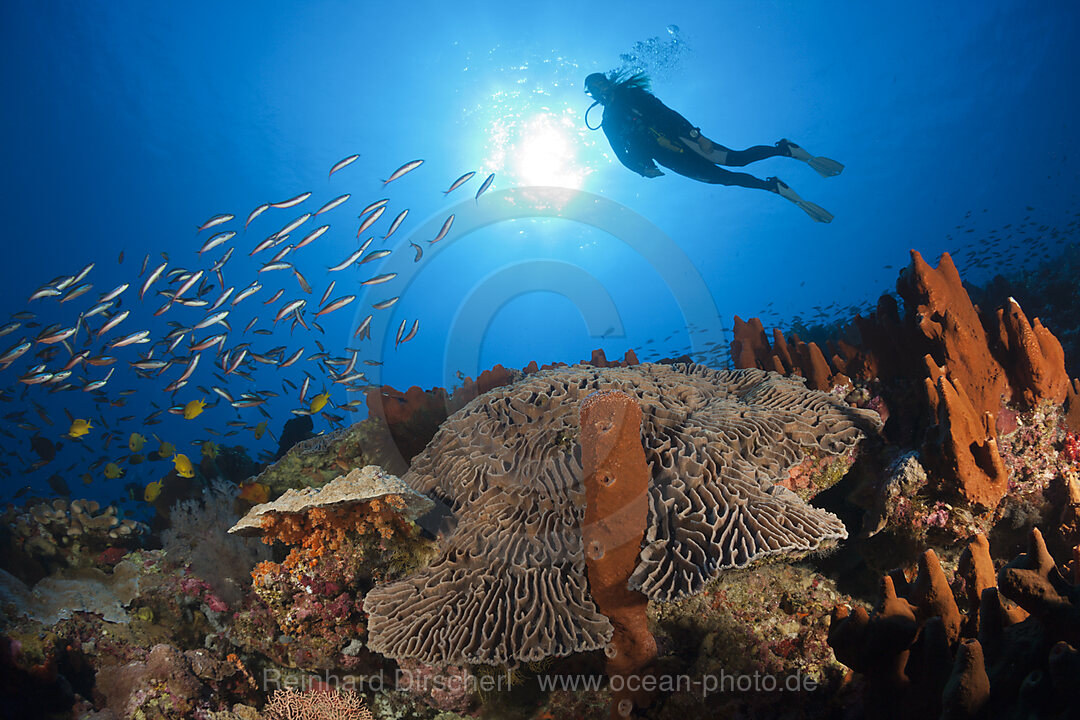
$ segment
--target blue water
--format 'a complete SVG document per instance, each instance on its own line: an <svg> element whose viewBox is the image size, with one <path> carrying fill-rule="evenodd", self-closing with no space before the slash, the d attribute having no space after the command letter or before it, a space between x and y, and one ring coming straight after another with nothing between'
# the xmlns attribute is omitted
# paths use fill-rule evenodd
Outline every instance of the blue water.
<svg viewBox="0 0 1080 720"><path fill-rule="evenodd" d="M711 363L722 362L732 316L762 316L768 326L849 317L891 288L912 247L932 261L943 251L988 250L988 232L1024 221L1063 229L1054 246L1076 239L1066 228L1078 205L1076 69L1080 6L1067 2L902 3L792 2L503 4L494 3L198 2L176 6L130 1L47 3L9 0L0 6L4 263L0 267L0 317L31 309L40 323L70 325L105 292L127 281L122 307L132 313L108 338L148 328L154 341L205 316L205 310L175 306L157 319L158 295L138 302L141 263L204 271L234 245L223 279L238 291L258 277L264 289L232 310L228 348L247 341L256 353L278 346L345 357L356 347L369 382L399 387L449 385L493 365L584 360L598 346L614 357L633 347L644 361L688 352ZM0 422L6 495L26 484L47 494L46 475L61 473L77 495L116 496L123 483L159 480L169 464L130 466L124 479L106 483L99 462L123 462L129 432L155 433L197 459L201 439L248 446L253 456L276 445L245 430L221 439L229 421L259 422L265 416L220 402L190 422L165 412L159 425L141 424L155 409L218 396L201 390L217 384L233 394L269 390L282 394L264 404L274 432L304 404L280 382L315 377L307 398L327 388L338 406L356 398L306 358L285 371L254 364L250 377L213 378L213 352L205 352L191 382L172 396L163 391L184 366L152 379L136 378L127 365L153 345L122 347L104 396L135 389L122 408L93 403L80 385L105 376L105 367L76 368L71 391L19 383L40 345L0 374L6 401ZM745 168L759 177L778 175L802 195L836 215L831 225L814 223L790 202L761 191L704 185L673 174L645 180L618 164L602 133L585 129L585 75L633 65L652 72L654 93L716 141L736 149L786 138L847 165L843 175L826 179L792 159L776 158ZM302 226L290 243L326 221L332 230L289 257L312 286L308 296L290 271L256 273L276 250L247 257L257 242L344 192L353 195L345 205ZM331 278L335 297L355 293L359 300L318 320L325 333L279 322L272 335L240 334L254 314L270 330L274 313L289 299L307 298L310 321ZM391 257L341 272L325 272L357 248L358 210L382 196L391 198L370 249L392 249ZM96 425L82 442L68 442L55 462L27 475L33 432L59 440L69 426L64 409ZM68 304L25 298L56 276L72 275L92 261L92 292ZM310 191L313 197L294 209L270 209L241 231L253 208ZM1032 261L1019 234L999 245L1011 269ZM212 233L227 229L240 231L227 245L199 257L195 252ZM194 228L219 212L237 216L227 225L197 234ZM425 164L384 188L381 180L413 158ZM374 313L372 340L353 339L356 322ZM401 321L420 323L416 338L395 347ZM22 328L0 340L0 352L41 330ZM365 290L357 283L385 271L400 277ZM466 170L478 174L448 197L441 192ZM455 225L440 244L428 244L450 213ZM964 267L967 280L987 279L995 267ZM354 152L361 158L328 179L330 166ZM396 235L382 241L392 217L410 211ZM369 305L397 294L402 298L388 310L372 311ZM491 190L474 201L481 180L495 172ZM85 489L76 477L92 466L94 483ZM286 293L273 305L261 304L281 287ZM416 264L410 240L425 248ZM177 288L161 280L150 292Z"/></svg>

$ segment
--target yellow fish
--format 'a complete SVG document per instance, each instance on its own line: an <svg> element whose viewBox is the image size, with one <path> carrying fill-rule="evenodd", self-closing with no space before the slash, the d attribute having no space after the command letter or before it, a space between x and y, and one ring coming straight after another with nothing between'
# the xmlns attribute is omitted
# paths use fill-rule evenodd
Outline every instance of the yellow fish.
<svg viewBox="0 0 1080 720"><path fill-rule="evenodd" d="M68 434L70 438L78 438L87 435L93 427L91 423L87 420L79 419L74 419L70 427Z"/></svg>
<svg viewBox="0 0 1080 720"><path fill-rule="evenodd" d="M242 499L256 505L268 502L269 498L269 489L266 485L256 482L242 484L239 496Z"/></svg>
<svg viewBox="0 0 1080 720"><path fill-rule="evenodd" d="M205 402L202 399L189 401L185 406L183 413L184 418L189 420L193 419L203 412L205 406Z"/></svg>
<svg viewBox="0 0 1080 720"><path fill-rule="evenodd" d="M254 428L254 435L256 440L260 439L265 432L267 428L267 421L260 421Z"/></svg>
<svg viewBox="0 0 1080 720"><path fill-rule="evenodd" d="M218 456L220 448L217 444L210 441L205 441L201 447L201 452L204 457L208 457L212 459Z"/></svg>
<svg viewBox="0 0 1080 720"><path fill-rule="evenodd" d="M172 457L176 471L179 476L185 478L194 478L194 472L192 464L189 458L183 454L177 454Z"/></svg>
<svg viewBox="0 0 1080 720"><path fill-rule="evenodd" d="M151 503L155 501L161 494L163 485L161 481L155 481L146 485L144 491L143 498L146 502Z"/></svg>
<svg viewBox="0 0 1080 720"><path fill-rule="evenodd" d="M310 413L318 413L325 407L329 400L330 396L326 391L313 397L310 404Z"/></svg>
<svg viewBox="0 0 1080 720"><path fill-rule="evenodd" d="M145 461L145 456L136 453L129 456L128 463L132 465L136 465L140 464Z"/></svg>
<svg viewBox="0 0 1080 720"><path fill-rule="evenodd" d="M108 463L105 467L104 474L107 479L115 479L120 477L124 474L124 470L119 467L116 463Z"/></svg>
<svg viewBox="0 0 1080 720"><path fill-rule="evenodd" d="M175 446L171 443L162 441L157 452L160 459L164 459L172 457L175 453Z"/></svg>
<svg viewBox="0 0 1080 720"><path fill-rule="evenodd" d="M136 453L140 451L146 441L145 437L138 433L132 433L129 438L128 447L131 452Z"/></svg>

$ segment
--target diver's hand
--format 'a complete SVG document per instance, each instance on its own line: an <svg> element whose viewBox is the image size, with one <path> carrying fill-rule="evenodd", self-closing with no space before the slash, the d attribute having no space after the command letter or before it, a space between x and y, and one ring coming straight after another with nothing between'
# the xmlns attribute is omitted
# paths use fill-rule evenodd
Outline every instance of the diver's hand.
<svg viewBox="0 0 1080 720"><path fill-rule="evenodd" d="M648 178L652 178L659 177L665 174L656 167L654 166L642 170L640 174L644 177Z"/></svg>

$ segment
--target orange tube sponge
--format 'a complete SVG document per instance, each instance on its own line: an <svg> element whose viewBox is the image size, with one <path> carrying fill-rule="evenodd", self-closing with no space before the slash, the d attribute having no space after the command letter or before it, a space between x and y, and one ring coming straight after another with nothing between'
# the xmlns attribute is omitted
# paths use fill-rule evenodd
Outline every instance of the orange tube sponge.
<svg viewBox="0 0 1080 720"><path fill-rule="evenodd" d="M650 475L640 437L642 413L636 399L618 390L590 394L580 405L581 442L586 504L582 533L590 591L600 612L610 619L614 632L607 654L608 677L623 679L613 693L612 717L626 717L634 705L641 706L648 702L648 694L631 692L628 687L640 687L640 682L626 682L629 676L648 672L657 655L656 642L648 627L647 598L642 593L628 589L628 581L635 568L645 532L648 509L648 487Z"/></svg>

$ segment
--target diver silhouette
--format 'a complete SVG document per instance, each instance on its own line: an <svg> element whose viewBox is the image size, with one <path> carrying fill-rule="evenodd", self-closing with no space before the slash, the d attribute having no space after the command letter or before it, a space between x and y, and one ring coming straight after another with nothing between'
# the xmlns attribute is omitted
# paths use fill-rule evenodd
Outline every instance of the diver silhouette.
<svg viewBox="0 0 1080 720"><path fill-rule="evenodd" d="M585 92L595 100L590 110L598 103L604 106L601 125L614 152L623 165L646 178L663 176L656 163L684 176L706 183L738 186L771 191L794 203L816 221L829 223L834 217L818 205L804 200L779 178L771 177L762 180L750 174L729 171L718 165L740 167L770 157L791 157L804 162L825 177L839 174L845 166L828 158L813 156L796 144L784 139L771 146L759 145L743 150L733 150L710 140L680 114L670 109L651 93L649 79L642 73L627 76L615 72L607 74L592 73L585 80Z"/></svg>

